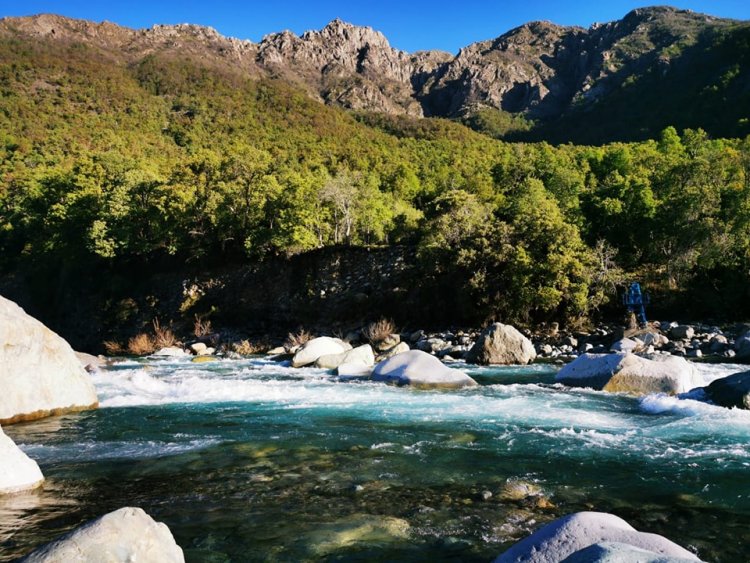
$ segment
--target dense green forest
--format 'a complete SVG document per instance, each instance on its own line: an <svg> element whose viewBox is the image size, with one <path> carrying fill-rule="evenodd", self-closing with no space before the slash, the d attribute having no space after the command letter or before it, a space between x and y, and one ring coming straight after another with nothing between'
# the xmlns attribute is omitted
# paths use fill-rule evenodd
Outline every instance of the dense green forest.
<svg viewBox="0 0 750 563"><path fill-rule="evenodd" d="M449 280L468 305L491 317L522 323L556 319L572 323L584 322L615 297L617 285L634 278L643 281L652 292L700 314L733 319L747 314L747 283L750 266L750 139L710 139L701 129L678 131L668 126L657 139L635 143L614 143L599 147L502 142L451 121L356 114L320 104L290 84L270 79L258 80L189 60L155 55L126 66L85 45L2 40L0 54L0 273L27 272L53 283L60 275L130 263L248 261L335 245L414 245L424 269L424 283L439 277Z"/></svg>

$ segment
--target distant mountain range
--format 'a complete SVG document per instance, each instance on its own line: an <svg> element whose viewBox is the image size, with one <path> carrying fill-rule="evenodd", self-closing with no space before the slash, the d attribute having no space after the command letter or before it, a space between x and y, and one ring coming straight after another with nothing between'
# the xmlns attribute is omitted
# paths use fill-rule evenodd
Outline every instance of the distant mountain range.
<svg viewBox="0 0 750 563"><path fill-rule="evenodd" d="M131 65L151 56L182 58L228 72L254 77L268 76L291 82L322 102L357 111L421 117L456 118L491 135L508 139L595 143L653 137L668 124L683 128L703 128L715 136L745 136L750 130L750 23L665 7L635 9L620 20L585 28L560 26L547 22L530 22L491 40L471 44L454 55L439 51L422 51L411 54L392 48L381 32L335 20L319 31L309 31L300 36L288 31L268 35L259 43L224 37L211 28L187 24L133 30L107 22L97 23L52 15L0 19L0 38L13 41L47 41L85 44L115 64ZM13 53L3 53L6 63Z"/></svg>

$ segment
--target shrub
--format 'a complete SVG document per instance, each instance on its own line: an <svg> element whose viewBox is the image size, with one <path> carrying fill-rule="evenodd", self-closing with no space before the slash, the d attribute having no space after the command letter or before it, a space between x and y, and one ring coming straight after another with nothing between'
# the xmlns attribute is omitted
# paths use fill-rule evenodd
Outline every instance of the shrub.
<svg viewBox="0 0 750 563"><path fill-rule="evenodd" d="M194 322L194 327L193 331L195 337L199 338L203 338L213 333L213 330L211 320L202 318L196 314Z"/></svg>
<svg viewBox="0 0 750 563"><path fill-rule="evenodd" d="M295 333L289 333L285 342L284 347L288 350L292 349L299 346L303 345L313 338L313 334L309 332L302 328L301 328Z"/></svg>
<svg viewBox="0 0 750 563"><path fill-rule="evenodd" d="M381 319L367 325L362 331L362 336L370 343L374 345L385 340L387 338L392 334L396 332L396 328L394 322L389 319Z"/></svg>
<svg viewBox="0 0 750 563"><path fill-rule="evenodd" d="M152 354L156 349L156 345L153 337L146 333L140 333L129 339L127 349L130 354L135 355L145 355Z"/></svg>
<svg viewBox="0 0 750 563"><path fill-rule="evenodd" d="M177 340L173 332L170 328L165 328L161 326L158 319L154 319L153 324L154 333L153 344L156 349L167 347L171 347L175 345Z"/></svg>
<svg viewBox="0 0 750 563"><path fill-rule="evenodd" d="M102 346L107 356L115 356L120 355L125 352L125 350L120 342L110 340L102 342Z"/></svg>

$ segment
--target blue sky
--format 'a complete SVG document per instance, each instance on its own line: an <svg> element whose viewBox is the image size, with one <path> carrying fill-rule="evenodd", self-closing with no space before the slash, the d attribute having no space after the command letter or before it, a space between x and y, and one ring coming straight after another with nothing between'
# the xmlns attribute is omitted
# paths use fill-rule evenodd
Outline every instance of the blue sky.
<svg viewBox="0 0 750 563"><path fill-rule="evenodd" d="M384 33L393 46L410 52L422 49L441 49L455 53L461 47L476 41L495 37L527 21L548 20L559 24L588 26L594 22L605 22L620 18L632 9L652 3L621 0L603 1L527 0L483 2L472 0L454 0L450 2L415 0L388 0L357 2L351 0L299 1L248 0L244 1L215 0L211 1L102 0L0 0L0 16L12 16L52 13L98 21L106 20L134 28L149 27L156 23L193 23L212 26L225 35L258 41L267 33L289 29L299 34L309 29L318 29L336 17L360 25L368 25ZM750 0L681 0L674 6L719 16L750 20Z"/></svg>

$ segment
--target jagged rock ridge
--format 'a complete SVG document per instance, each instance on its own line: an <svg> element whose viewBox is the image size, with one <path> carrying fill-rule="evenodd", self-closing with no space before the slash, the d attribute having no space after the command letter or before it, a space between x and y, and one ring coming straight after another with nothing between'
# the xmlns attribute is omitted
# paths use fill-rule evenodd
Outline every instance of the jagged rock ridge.
<svg viewBox="0 0 750 563"><path fill-rule="evenodd" d="M371 28L355 26L336 19L319 31L310 31L298 36L288 30L268 35L259 43L224 37L212 28L186 24L132 30L106 22L100 24L50 15L1 19L0 35L43 37L63 41L85 42L106 51L113 59L129 63L156 53L171 53L239 71L249 76L277 76L303 87L316 99L345 108L417 116L455 117L482 107L491 107L537 119L551 119L594 105L652 69L667 71L675 58L707 32L749 25L668 7L637 8L618 21L585 28L560 26L547 22L529 22L494 39L468 45L455 56L439 51L407 53L391 47L384 36Z"/></svg>

